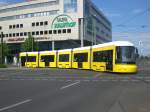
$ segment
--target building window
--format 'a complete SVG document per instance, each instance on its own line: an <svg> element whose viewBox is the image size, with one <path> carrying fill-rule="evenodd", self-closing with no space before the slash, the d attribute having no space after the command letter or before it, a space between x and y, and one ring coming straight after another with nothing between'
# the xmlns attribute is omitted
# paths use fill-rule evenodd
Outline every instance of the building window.
<svg viewBox="0 0 150 112"><path fill-rule="evenodd" d="M27 32L24 32L24 36L27 36Z"/></svg>
<svg viewBox="0 0 150 112"><path fill-rule="evenodd" d="M23 24L20 24L20 28L23 28Z"/></svg>
<svg viewBox="0 0 150 112"><path fill-rule="evenodd" d="M53 34L57 34L57 30L53 30Z"/></svg>
<svg viewBox="0 0 150 112"><path fill-rule="evenodd" d="M39 26L39 22L36 22L36 26Z"/></svg>
<svg viewBox="0 0 150 112"><path fill-rule="evenodd" d="M12 34L9 34L9 37L12 37Z"/></svg>
<svg viewBox="0 0 150 112"><path fill-rule="evenodd" d="M63 29L63 33L66 33L66 29Z"/></svg>
<svg viewBox="0 0 150 112"><path fill-rule="evenodd" d="M14 38L16 36L14 32L13 35Z"/></svg>
<svg viewBox="0 0 150 112"><path fill-rule="evenodd" d="M58 0L54 0L56 1L50 1L46 2L42 3L44 2L35 4L24 5L22 6L9 8L3 9L0 10L0 13L3 13L10 12L18 10L19 11L26 9L28 9L32 10L34 8L47 7L48 8L50 6L55 5L59 3Z"/></svg>
<svg viewBox="0 0 150 112"><path fill-rule="evenodd" d="M40 35L43 35L43 31L40 31Z"/></svg>
<svg viewBox="0 0 150 112"><path fill-rule="evenodd" d="M61 30L58 30L58 34L61 34Z"/></svg>
<svg viewBox="0 0 150 112"><path fill-rule="evenodd" d="M28 32L28 35L32 34L30 33L32 32Z"/></svg>
<svg viewBox="0 0 150 112"><path fill-rule="evenodd" d="M9 29L12 29L12 25L9 25Z"/></svg>
<svg viewBox="0 0 150 112"><path fill-rule="evenodd" d="M2 30L2 27L0 25L0 30Z"/></svg>
<svg viewBox="0 0 150 112"><path fill-rule="evenodd" d="M19 33L17 33L16 36L19 36Z"/></svg>
<svg viewBox="0 0 150 112"><path fill-rule="evenodd" d="M45 20L44 25L48 25L48 21L46 21Z"/></svg>
<svg viewBox="0 0 150 112"><path fill-rule="evenodd" d="M19 15L13 16L4 17L0 17L0 21L12 20L25 18L29 18L42 16L48 16L57 14L59 10L51 10L53 11L48 11L40 12L32 13ZM42 13L42 14L41 15L41 13ZM45 15L44 14L45 12Z"/></svg>
<svg viewBox="0 0 150 112"><path fill-rule="evenodd" d="M77 12L77 0L64 0L64 12L66 13Z"/></svg>
<svg viewBox="0 0 150 112"><path fill-rule="evenodd" d="M20 36L23 36L23 33L20 33Z"/></svg>
<svg viewBox="0 0 150 112"><path fill-rule="evenodd" d="M49 30L49 34L52 34L52 30Z"/></svg>
<svg viewBox="0 0 150 112"><path fill-rule="evenodd" d="M40 22L40 26L43 26L43 22Z"/></svg>
<svg viewBox="0 0 150 112"><path fill-rule="evenodd" d="M16 28L19 28L19 24L18 25L17 23Z"/></svg>
<svg viewBox="0 0 150 112"><path fill-rule="evenodd" d="M67 33L71 33L71 29L67 29Z"/></svg>
<svg viewBox="0 0 150 112"><path fill-rule="evenodd" d="M36 31L36 35L39 35L39 31Z"/></svg>
<svg viewBox="0 0 150 112"><path fill-rule="evenodd" d="M13 30L16 26L17 25L13 25Z"/></svg>
<svg viewBox="0 0 150 112"><path fill-rule="evenodd" d="M48 31L44 31L44 34L48 34Z"/></svg>
<svg viewBox="0 0 150 112"><path fill-rule="evenodd" d="M6 34L6 37L8 37L8 34Z"/></svg>
<svg viewBox="0 0 150 112"><path fill-rule="evenodd" d="M35 25L35 23L32 23L33 28Z"/></svg>
<svg viewBox="0 0 150 112"><path fill-rule="evenodd" d="M35 35L35 32L32 32L32 35Z"/></svg>

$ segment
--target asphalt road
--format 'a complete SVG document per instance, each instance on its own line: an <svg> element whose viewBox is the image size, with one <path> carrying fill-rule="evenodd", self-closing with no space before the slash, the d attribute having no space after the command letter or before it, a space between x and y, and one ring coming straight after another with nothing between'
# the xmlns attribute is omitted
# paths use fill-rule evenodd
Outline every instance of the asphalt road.
<svg viewBox="0 0 150 112"><path fill-rule="evenodd" d="M150 71L149 66L141 66L138 73L134 75L115 74L95 72L91 71L66 69L28 69L14 68L0 69L0 112L150 112L150 74L149 76Z"/></svg>

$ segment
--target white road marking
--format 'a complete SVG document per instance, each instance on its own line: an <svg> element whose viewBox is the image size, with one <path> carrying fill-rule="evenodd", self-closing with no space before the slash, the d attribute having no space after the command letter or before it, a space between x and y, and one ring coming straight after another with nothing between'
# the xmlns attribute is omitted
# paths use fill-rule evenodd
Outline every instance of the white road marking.
<svg viewBox="0 0 150 112"><path fill-rule="evenodd" d="M70 84L66 86L61 87L60 89L62 90L72 86L76 85L80 83L80 81L77 81L77 82Z"/></svg>
<svg viewBox="0 0 150 112"><path fill-rule="evenodd" d="M99 74L101 73L97 74L93 77L95 78L99 78L98 77L103 75L104 74Z"/></svg>
<svg viewBox="0 0 150 112"><path fill-rule="evenodd" d="M23 101L9 106L8 106L0 109L0 112L6 110L13 108L18 106L32 101L32 99L30 99Z"/></svg>

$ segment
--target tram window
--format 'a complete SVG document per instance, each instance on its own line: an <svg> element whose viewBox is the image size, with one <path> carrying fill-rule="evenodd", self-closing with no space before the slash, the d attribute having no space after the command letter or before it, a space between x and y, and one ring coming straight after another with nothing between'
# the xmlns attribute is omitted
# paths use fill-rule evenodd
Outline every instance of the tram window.
<svg viewBox="0 0 150 112"><path fill-rule="evenodd" d="M74 54L74 62L87 62L88 60L88 53L78 53Z"/></svg>
<svg viewBox="0 0 150 112"><path fill-rule="evenodd" d="M54 55L49 55L47 56L41 56L41 59L43 62L47 62L45 61L50 62L54 62Z"/></svg>
<svg viewBox="0 0 150 112"><path fill-rule="evenodd" d="M69 62L69 54L61 54L63 55L59 55L59 62Z"/></svg>
<svg viewBox="0 0 150 112"><path fill-rule="evenodd" d="M36 62L36 56L28 56L27 58L27 62Z"/></svg>
<svg viewBox="0 0 150 112"><path fill-rule="evenodd" d="M98 51L93 53L93 62L107 62L110 61L108 62L112 61L112 54L113 56L112 50L107 50L109 51Z"/></svg>

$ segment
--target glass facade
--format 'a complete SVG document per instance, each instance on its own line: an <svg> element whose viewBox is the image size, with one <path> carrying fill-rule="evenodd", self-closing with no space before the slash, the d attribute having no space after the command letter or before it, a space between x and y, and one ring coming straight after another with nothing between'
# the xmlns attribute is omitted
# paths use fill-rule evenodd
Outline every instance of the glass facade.
<svg viewBox="0 0 150 112"><path fill-rule="evenodd" d="M68 13L77 12L77 0L64 0L64 13Z"/></svg>
<svg viewBox="0 0 150 112"><path fill-rule="evenodd" d="M43 3L40 3L27 5L16 7L9 8L5 9L1 9L0 12L1 13L5 13L9 12L22 10L36 8L43 7L47 7L53 5L55 5L59 3L59 0L55 0L57 1L51 1Z"/></svg>
<svg viewBox="0 0 150 112"><path fill-rule="evenodd" d="M26 18L37 17L48 16L53 15L58 13L58 10L54 10L52 11L48 11L40 12L25 14L13 16L3 17L0 18L0 21L4 21L18 19L22 19Z"/></svg>

